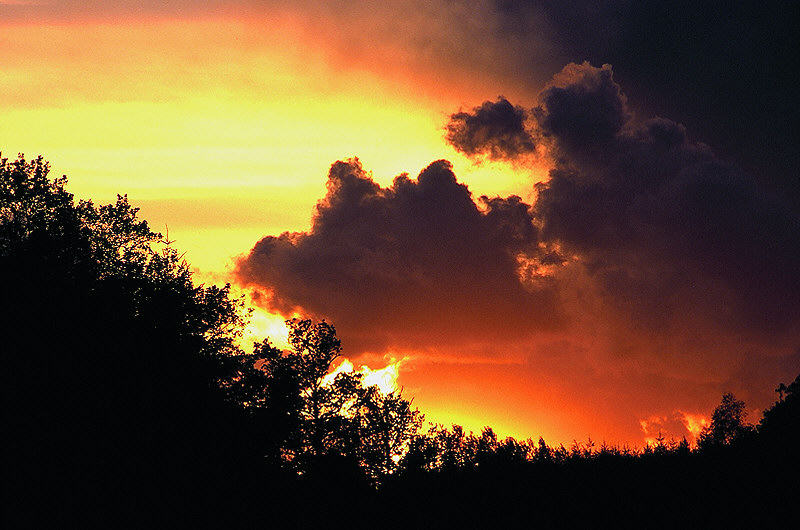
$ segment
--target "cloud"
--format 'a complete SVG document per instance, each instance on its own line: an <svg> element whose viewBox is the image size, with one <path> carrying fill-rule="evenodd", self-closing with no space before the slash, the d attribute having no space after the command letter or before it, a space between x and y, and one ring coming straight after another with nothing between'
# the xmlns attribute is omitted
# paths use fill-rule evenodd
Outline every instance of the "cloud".
<svg viewBox="0 0 800 530"><path fill-rule="evenodd" d="M529 115L523 107L513 105L501 95L496 102L485 101L482 105L473 108L471 112L460 112L452 114L446 128L446 139L459 151L471 157L487 156L491 160L515 159L535 151L534 139L524 125Z"/></svg>
<svg viewBox="0 0 800 530"><path fill-rule="evenodd" d="M664 118L637 119L609 65L594 67L586 62L566 65L539 93L537 106L529 112L502 99L496 104L486 102L469 114L453 114L449 128L460 132L497 105L514 110L515 129L537 140L553 165L548 182L537 184L537 198L532 210L543 243L575 258L559 275L559 289L564 299L581 299L583 305L571 311L578 321L590 313L587 298L595 301L604 330L618 328L618 334L631 336L631 329L640 329L659 337L694 334L733 338L755 343L765 339L774 344L778 337L791 342L800 328L800 288L793 272L800 269L800 219L791 208L734 165L720 160L707 145L690 141L684 126ZM508 141L509 129L474 126L475 136L450 134L447 138L461 151L463 143L491 146ZM522 151L495 150L495 158L519 161ZM469 143L463 137L481 139Z"/></svg>
<svg viewBox="0 0 800 530"><path fill-rule="evenodd" d="M709 147L689 141L683 126L663 118L635 121L609 67L595 68L586 63L569 65L543 91L534 114L556 163L548 182L538 186L538 197L534 209L545 239L580 257L580 262L608 306L624 309L630 318L653 329L677 327L696 330L700 321L719 333L756 340L772 336L797 333L800 320L800 288L793 272L800 269L800 219L781 200L765 191L743 171L716 158Z"/></svg>
<svg viewBox="0 0 800 530"><path fill-rule="evenodd" d="M536 185L536 202L529 206L518 197L473 198L445 161L434 162L414 180L402 174L387 189L376 184L355 159L331 166L327 196L318 204L311 231L263 238L237 266L239 281L263 292L262 304L287 316L296 310L333 321L350 342L353 352L394 347L431 348L441 345L495 344L485 352L524 343L530 356L547 348L543 332L567 334L584 361L602 371L606 359L623 360L639 370L668 373L672 377L706 380L712 372L720 379L739 377L737 370L760 355L778 356L785 363L800 356L796 346L800 331L800 290L793 273L800 268L800 220L787 206L735 166L719 160L708 146L690 140L683 126L664 118L640 119L631 110L610 66L596 67L586 63L568 65L541 90L536 107L526 114L504 100L485 103L454 120L460 125L484 124L499 104L517 121L528 116L523 128L537 138L552 164L549 181ZM490 132L506 140L509 128L476 126L484 135L463 136L473 146L497 145ZM764 370L775 371L780 364L761 363ZM524 156L512 148L504 156Z"/></svg>
<svg viewBox="0 0 800 530"><path fill-rule="evenodd" d="M610 66L595 67L587 63L568 65L540 90L535 106L527 112L502 99L454 115L456 124L483 133L457 137L478 151L509 135L509 127L484 127L485 117L498 105L512 110L517 129L529 132L539 155L550 160L549 180L536 185L535 202L529 206L518 197L474 198L446 161L434 162L415 179L400 174L389 187L379 186L355 159L334 163L329 172L327 196L318 203L310 231L264 237L237 265L238 281L261 294L261 305L288 316L295 311L334 322L350 354L415 351L405 377L424 402L430 381L425 374L441 374L443 356L471 378L458 390L485 395L484 385L510 384L503 393L515 407L567 410L574 425L593 426L588 435L611 425L628 425L615 431L621 438L641 435L640 418L666 417L670 433L686 432L692 425L671 414L697 415L711 409L723 391L733 390L751 406L762 407L771 403L763 390L791 375L800 361L800 288L794 275L800 268L800 221L790 208L735 165L719 159L708 145L692 141L683 125L664 118L642 119L631 107ZM494 153L513 160L528 153L508 148ZM489 361L471 372L458 358Z"/></svg>
<svg viewBox="0 0 800 530"><path fill-rule="evenodd" d="M682 0L667 3L656 0L631 1L627 0L528 2L516 0L496 0L497 14L505 21L498 24L497 39L506 38L518 61L518 79L526 79L531 71L542 71L535 66L540 52L535 45L525 46L526 38L548 41L560 63L589 61L593 64L611 63L636 112L650 116L665 116L684 124L695 138L713 146L723 160L732 160L766 188L783 196L796 212L800 211L800 186L797 179L800 152L797 148L800 119L793 76L800 66L800 49L797 45L798 21L789 2L768 5L754 0L746 0L726 7L713 2ZM541 85L534 81L528 85L537 92Z"/></svg>
<svg viewBox="0 0 800 530"><path fill-rule="evenodd" d="M265 237L239 262L239 279L262 293L262 304L288 314L297 309L334 322L349 353L397 347L438 350L438 357L488 359L510 352L528 362L513 391L504 386L520 370L516 364L495 381L507 410L513 392L538 385L543 392L523 398L532 407L559 406L574 399L574 418L611 415L639 430L637 419L676 410L709 411L723 390L772 388L800 365L797 270L798 266L798 109L793 77L798 69L797 24L789 3L778 5L750 0L721 7L710 2L641 0L559 1L480 0L473 2L404 0L385 5L341 0L323 3L288 0L187 2L66 0L35 5L0 5L7 43L20 50L11 62L38 64L35 79L82 87L86 84L29 57L54 56L59 43L79 60L69 72L100 71L110 84L80 92L115 96L134 72L141 93L167 99L183 93L156 79L180 79L176 86L210 87L207 73L223 63L249 87L252 72L271 74L258 49L324 56L327 66L342 73L372 72L388 82L454 107L502 92L508 97L457 113L451 140L465 153L494 160L547 151L554 169L530 206L515 197L473 198L441 161L415 179L400 176L390 188L379 187L354 160L333 164L327 197L320 202L311 231ZM13 40L34 30L43 37L31 48ZM110 45L88 49L73 33ZM181 67L151 58L188 57ZM487 381L483 364L472 381ZM174 29L171 20L194 21ZM170 53L157 53L167 41Z"/></svg>
<svg viewBox="0 0 800 530"><path fill-rule="evenodd" d="M544 136L558 138L556 146L566 150L565 156L574 156L583 152L601 150L612 141L629 119L626 107L626 101L617 84L613 82L610 64L598 69L592 68L586 63L579 65L573 63L568 65L554 77L540 97L543 104L534 111L540 129Z"/></svg>
<svg viewBox="0 0 800 530"><path fill-rule="evenodd" d="M262 292L264 306L289 316L294 310L331 320L346 339L352 355L362 350L396 347L430 348L446 344L451 346L509 340L559 326L561 317L551 280L530 266L522 279L519 257L553 263L552 252L542 248L529 208L518 196L473 199L466 185L458 183L449 163L442 160L432 163L413 180L403 173L387 189L376 184L356 159L333 163L329 173L326 197L318 203L311 231L264 237L238 264L236 272L240 282Z"/></svg>

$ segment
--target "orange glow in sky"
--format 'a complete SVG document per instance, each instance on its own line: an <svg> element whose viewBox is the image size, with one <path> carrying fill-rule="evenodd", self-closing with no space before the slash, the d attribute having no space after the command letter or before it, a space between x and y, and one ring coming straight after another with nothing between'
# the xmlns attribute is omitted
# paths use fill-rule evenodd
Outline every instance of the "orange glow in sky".
<svg viewBox="0 0 800 530"><path fill-rule="evenodd" d="M0 149L5 157L42 155L52 163L52 176L68 175L70 193L103 204L124 193L154 230L167 234L193 267L197 283L234 283L233 267L263 236L310 230L316 203L325 197L327 172L335 161L356 156L378 185L388 188L398 174L407 172L412 180L434 160L448 159L459 182L468 186L473 198L518 195L529 205L535 200L534 184L546 180L550 164L517 166L487 161L477 165L445 142L444 127L450 114L499 95L532 100L553 72L544 58L524 81L512 81L492 48L469 64L461 56L465 43L443 33L442 42L427 42L421 17L370 26L370 10L336 16L320 8L331 24L314 19L316 11L282 1L273 11L214 2L207 10L185 7L189 12L104 8L95 13L92 3L72 2L50 17L18 15L0 21L0 51L4 60L0 80ZM626 335L626 322L614 316L619 308L601 307L597 291L575 291L581 294L562 302L568 307L580 307L583 315L568 329L488 344L477 340L454 346L422 344L414 348L359 352L348 350L347 337L341 337L349 369L362 369L367 381L387 390L398 388L433 422L456 423L476 432L489 425L500 435L523 439L544 436L549 444L592 439L643 446L662 430L675 438L696 437L721 394L719 387L734 370L715 358L698 362L681 344L653 343L643 334ZM277 346L286 347L285 317L256 307L245 341L254 342L269 336ZM641 345L672 355L668 360L649 353L637 358L629 353ZM578 285L587 278L571 271L558 279ZM554 276L557 264L541 268L541 277ZM366 26L363 34L352 29L359 22ZM707 351L725 347L709 342ZM479 24L477 15L464 24ZM478 298L473 312L483 310ZM541 42L543 58L549 48Z"/></svg>
<svg viewBox="0 0 800 530"><path fill-rule="evenodd" d="M428 96L425 91L357 68L341 70L328 62L325 50L305 47L295 29L279 25L267 32L260 21L170 21L4 26L0 42L5 58L0 95L5 103L2 147L4 154L43 153L53 164L53 174L67 174L73 194L100 202L112 201L117 193L126 193L155 230L168 231L196 268L206 272L223 270L230 256L247 251L260 234L307 229L315 201L324 193L324 178L332 161L357 155L374 173L377 181L388 182L400 172L415 173L434 159L447 156L459 164L478 193L506 193L525 183L528 177L503 168L474 168L444 144L441 129L446 110L463 102Z"/></svg>

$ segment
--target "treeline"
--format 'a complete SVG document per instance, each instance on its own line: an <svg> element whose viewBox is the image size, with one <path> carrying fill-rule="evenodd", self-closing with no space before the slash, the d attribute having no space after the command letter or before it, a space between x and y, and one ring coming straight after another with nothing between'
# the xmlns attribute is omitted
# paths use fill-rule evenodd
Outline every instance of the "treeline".
<svg viewBox="0 0 800 530"><path fill-rule="evenodd" d="M398 392L386 393L365 385L359 372L331 373L342 350L332 324L296 319L288 322L290 350L282 352L265 340L247 354L239 345L248 312L242 300L231 298L229 287L194 285L188 265L174 247L139 218L125 196L106 206L75 200L66 190L66 178L48 179L49 166L41 157L29 161L20 155L16 160L0 159L0 277L2 281L2 336L8 477L13 512L35 527L43 518L151 525L167 516L184 522L273 523L291 518L290 527L328 518L342 519L357 527L370 516L421 526L524 522L558 526L585 521L646 519L645 526L663 526L699 509L709 522L738 522L788 516L789 493L796 484L800 380L778 387L779 399L756 426L748 424L743 403L727 393L694 448L688 442L663 439L639 449L591 442L550 446L543 440L500 439L488 426L478 436L455 426L424 426L424 416Z"/></svg>
<svg viewBox="0 0 800 530"><path fill-rule="evenodd" d="M661 437L639 449L589 441L551 447L541 438L522 442L509 438L500 441L489 427L477 436L456 426L450 429L436 426L413 441L401 474L391 477L382 489L427 513L442 516L442 506L459 506L461 510L450 515L463 524L528 522L547 527L564 527L605 522L619 526L637 525L653 529L678 525L743 528L759 528L775 522L794 522L800 464L800 375L788 387L781 385L781 395L756 426L746 422L744 403L727 393L713 412L711 423L702 431L697 446Z"/></svg>

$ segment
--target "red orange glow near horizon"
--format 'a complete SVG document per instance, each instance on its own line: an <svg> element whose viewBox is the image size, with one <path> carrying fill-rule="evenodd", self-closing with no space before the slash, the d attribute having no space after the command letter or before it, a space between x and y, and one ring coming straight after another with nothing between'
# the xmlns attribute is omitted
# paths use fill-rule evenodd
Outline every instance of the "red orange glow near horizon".
<svg viewBox="0 0 800 530"><path fill-rule="evenodd" d="M43 21L20 16L0 22L0 49L3 53L0 146L4 157L42 155L52 163L52 174L68 176L70 193L103 204L124 193L154 230L165 232L186 255L198 283L234 282L233 263L264 236L310 230L315 204L325 196L327 174L332 162L356 156L381 187L390 186L394 177L406 171L413 178L434 160L448 158L459 181L469 187L473 197L518 195L530 205L536 183L546 179L548 167L520 167L490 162L476 165L445 142L443 128L450 113L502 94L534 103L536 90L493 71L460 70L435 56L439 48L411 47L412 39L367 41L369 35L346 38L333 26L323 33L304 11L287 3L274 12L236 14L237 5L191 14L125 11L94 12L91 3L70 2L66 11ZM522 439L544 437L549 444L594 441L641 446L659 436L694 439L740 366L727 368L715 360L695 362L691 353L677 354L669 362L650 354L638 357L630 353L645 337L621 338L625 330L609 319L583 329L578 321L567 333L504 342L408 347L379 351L353 351L342 334L345 357L358 369L365 364L388 389L395 383L431 423L458 424L476 432L489 425L500 435ZM259 341L268 334L278 346L285 345L284 315L270 314L262 307L256 309L248 338ZM752 388L734 388L749 404L753 421L758 419L757 409L770 405L771 382L757 381ZM554 72L542 67L531 79L548 80ZM405 21L397 30L411 31Z"/></svg>

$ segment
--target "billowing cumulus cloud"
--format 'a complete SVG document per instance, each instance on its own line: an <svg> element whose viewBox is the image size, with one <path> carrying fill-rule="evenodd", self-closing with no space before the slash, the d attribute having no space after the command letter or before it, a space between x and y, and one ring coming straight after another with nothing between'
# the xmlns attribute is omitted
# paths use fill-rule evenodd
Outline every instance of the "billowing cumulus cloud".
<svg viewBox="0 0 800 530"><path fill-rule="evenodd" d="M800 49L797 45L798 22L792 2L765 3L755 0L746 0L728 5L705 1L683 0L664 2L657 0L545 1L495 0L496 12L503 22L497 24L497 39L504 38L516 58L517 80L530 80L528 86L535 92L540 89L539 79L533 79L531 72L540 72L541 52L531 39L544 40L550 44L560 62L550 75L567 63L589 61L594 64L612 63L617 78L630 98L631 106L643 115L668 117L685 125L694 138L712 145L722 159L734 161L762 185L786 199L796 212L800 211L800 186L797 178L800 111L795 103L797 90L793 78L800 65Z"/></svg>
<svg viewBox="0 0 800 530"><path fill-rule="evenodd" d="M534 152L536 147L532 135L526 128L528 113L523 107L513 105L501 95L496 102L487 101L470 112L461 111L450 116L450 120L446 127L446 139L458 150L469 156L476 157L486 156L491 160L508 159L515 159Z"/></svg>
<svg viewBox="0 0 800 530"><path fill-rule="evenodd" d="M539 233L531 217L530 208L519 197L474 199L465 185L458 183L447 161L433 162L414 180L404 174L396 177L389 189L376 184L356 160L336 162L329 171L327 196L317 205L312 228L307 232L264 237L238 265L237 274L243 284L261 288L266 306L287 315L296 310L331 320L348 340L351 353L357 353L360 348L381 350L388 347L427 347L494 342L503 337L511 339L559 326L560 317L552 282L544 271L560 261L539 243Z"/></svg>
<svg viewBox="0 0 800 530"><path fill-rule="evenodd" d="M684 126L668 119L636 117L608 65L598 68L587 63L567 65L539 94L528 125L552 162L548 181L537 184L533 215L542 242L571 258L556 270L557 288L574 331L559 347L558 359L572 362L569 375L556 365L543 366L550 350L546 344L531 344L531 360L536 377L555 369L556 379L578 381L595 392L609 393L612 387L601 381L619 377L615 388L625 388L640 401L638 407L629 407L616 399L609 400L622 410L660 410L663 415L668 402L677 409L691 410L691 400L680 403L667 395L702 389L735 389L749 399L773 381L792 374L800 363L800 285L795 272L800 269L800 219L785 202L768 192L740 168L719 159L708 145L691 141Z"/></svg>
<svg viewBox="0 0 800 530"><path fill-rule="evenodd" d="M585 62L584 65L568 64L548 85L548 89L541 95L542 105L534 111L541 130L545 136L557 138L556 147L567 150L566 157L570 157L605 149L619 133L628 120L625 100L618 85L613 82L611 67L607 65L600 69L594 69Z"/></svg>
<svg viewBox="0 0 800 530"><path fill-rule="evenodd" d="M795 338L800 324L800 287L794 272L800 269L800 219L777 197L767 192L740 169L717 158L709 146L689 140L684 126L664 118L636 119L609 65L598 68L585 63L567 65L538 95L538 105L528 113L519 108L518 117L531 116L525 128L543 144L554 167L547 182L538 184L534 215L544 241L577 258L570 266L585 276L578 290L596 297L604 315L625 320L625 325L668 334L711 333L757 342L766 338ZM489 129L483 129L482 144L493 145ZM504 154L512 162L521 155L510 150ZM500 142L507 138L507 130L496 129ZM448 137L459 148L458 137ZM477 117L487 102L470 117Z"/></svg>
<svg viewBox="0 0 800 530"><path fill-rule="evenodd" d="M546 240L559 243L567 251L577 255L609 306L624 307L636 321L651 327L673 327L679 319L683 328L695 328L702 321L720 332L756 340L784 333L796 333L800 317L800 285L795 276L800 267L800 219L784 204L766 192L739 169L716 158L709 147L689 141L683 126L665 119L634 120L608 66L572 65L566 67L542 93L534 114L554 156L555 166L547 183L540 185L535 210Z"/></svg>
<svg viewBox="0 0 800 530"><path fill-rule="evenodd" d="M517 197L473 198L445 161L434 162L415 180L400 174L387 189L374 182L356 160L335 163L330 170L327 196L318 203L311 231L265 237L237 264L239 281L261 293L261 304L287 315L295 310L334 322L351 354L391 349L432 350L431 354L473 360L511 353L517 360L506 376L526 381L528 396L542 407L573 408L576 425L596 422L586 410L585 395L596 396L591 405L600 416L640 432L642 417L696 414L711 408L722 391L737 390L744 399L759 396L756 407L769 404L759 392L795 371L800 359L800 287L795 276L800 267L800 221L788 206L732 164L719 160L709 146L692 141L681 124L662 118L641 119L632 111L609 66L595 67L587 63L568 65L541 89L534 107L525 112L508 102L486 103L452 119L462 126L497 105L512 109L520 129L528 131L552 166L548 181L536 185L535 202L529 206ZM479 128L485 137L458 137L475 146L493 146L490 130L505 138L509 128ZM495 152L513 160L526 152L511 149ZM684 428L676 419L671 432Z"/></svg>

